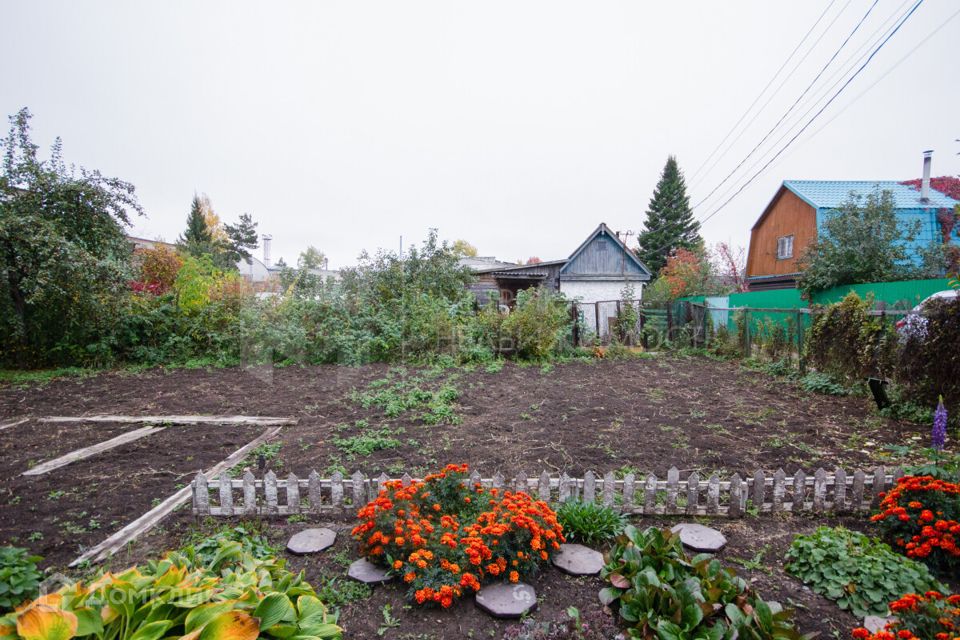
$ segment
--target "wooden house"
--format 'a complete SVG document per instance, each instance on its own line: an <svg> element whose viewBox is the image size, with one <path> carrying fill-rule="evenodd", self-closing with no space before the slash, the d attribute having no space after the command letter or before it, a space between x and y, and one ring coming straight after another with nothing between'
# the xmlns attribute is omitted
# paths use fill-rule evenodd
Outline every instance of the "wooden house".
<svg viewBox="0 0 960 640"><path fill-rule="evenodd" d="M953 209L958 201L930 187L929 173L920 189L904 183L893 181L845 181L785 180L752 228L746 268L749 290L794 288L801 271L801 259L807 249L823 230L825 220L852 196L861 196L888 191L892 194L897 217L906 225L920 222L920 233L907 248L912 259L919 262L919 250L941 240L942 235L937 213L944 209ZM959 237L954 229L951 240L956 243Z"/></svg>
<svg viewBox="0 0 960 640"><path fill-rule="evenodd" d="M635 300L641 300L643 287L651 278L651 272L609 227L602 222L567 258L527 265L500 263L485 265L481 261L490 259L473 259L469 266L477 276L471 289L481 303L486 303L491 293L506 307L512 307L519 291L533 287L545 287L565 294L567 298L595 307L584 311L584 322L592 331L596 331L598 318L602 325L608 324L607 313L599 313L595 303L618 301L625 286L633 285ZM607 330L601 326L601 333Z"/></svg>

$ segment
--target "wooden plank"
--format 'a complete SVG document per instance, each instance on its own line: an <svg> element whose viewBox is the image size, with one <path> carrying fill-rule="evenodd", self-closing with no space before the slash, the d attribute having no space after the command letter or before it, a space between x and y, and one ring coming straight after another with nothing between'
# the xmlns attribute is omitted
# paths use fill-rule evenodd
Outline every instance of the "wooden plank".
<svg viewBox="0 0 960 640"><path fill-rule="evenodd" d="M651 473L648 475L645 486L644 505L644 514L653 514L656 508L656 493L658 485L658 481L655 475Z"/></svg>
<svg viewBox="0 0 960 640"><path fill-rule="evenodd" d="M707 492L707 512L710 514L715 514L719 512L719 503L720 481L716 472L709 478Z"/></svg>
<svg viewBox="0 0 960 640"><path fill-rule="evenodd" d="M76 450L55 459L43 463L26 471L21 475L32 476L44 474L77 461L88 458L103 452L137 440L157 432L163 431L165 427L156 427L149 426L124 433L114 438L91 446Z"/></svg>
<svg viewBox="0 0 960 640"><path fill-rule="evenodd" d="M825 508L826 496L826 472L822 467L817 469L814 476L815 480L814 484L813 505L814 512L823 512Z"/></svg>
<svg viewBox="0 0 960 640"><path fill-rule="evenodd" d="M551 497L551 484L549 475L545 469L539 477L538 492L539 499L545 502L549 502Z"/></svg>
<svg viewBox="0 0 960 640"><path fill-rule="evenodd" d="M559 484L559 497L558 499L560 503L564 503L571 499L570 484L571 480L567 474L563 473L561 476Z"/></svg>
<svg viewBox="0 0 960 640"><path fill-rule="evenodd" d="M614 473L611 471L605 474L603 479L602 496L602 501L605 506L612 507L614 506L615 498L615 490L616 486Z"/></svg>
<svg viewBox="0 0 960 640"><path fill-rule="evenodd" d="M593 471L588 470L585 474L583 480L583 491L582 500L586 503L591 503L595 501L596 493L596 478Z"/></svg>
<svg viewBox="0 0 960 640"><path fill-rule="evenodd" d="M179 506L191 499L192 487L188 486L179 490L148 512L119 530L102 542L86 551L68 566L73 567L87 561L98 562L108 557L150 529ZM280 432L281 427L275 427L264 432L260 436L238 449L225 459L203 474L206 481L240 464L247 454L261 444L268 441Z"/></svg>
<svg viewBox="0 0 960 640"><path fill-rule="evenodd" d="M299 480L297 476L292 472L287 476L286 489L287 506L288 506L292 513L299 513L301 509L300 501Z"/></svg>
<svg viewBox="0 0 960 640"><path fill-rule="evenodd" d="M627 473L623 480L623 487L622 491L623 499L622 505L624 510L632 509L633 505L635 490L635 475L632 473Z"/></svg>
<svg viewBox="0 0 960 640"><path fill-rule="evenodd" d="M344 492L343 479L343 474L339 471L335 471L331 476L331 503L333 507L338 508L343 505ZM362 505L355 505L358 508Z"/></svg>
<svg viewBox="0 0 960 640"><path fill-rule="evenodd" d="M677 505L677 498L679 478L679 471L675 466L668 469L666 491L667 489L666 504L666 513L676 513Z"/></svg>
<svg viewBox="0 0 960 640"><path fill-rule="evenodd" d="M6 430L25 423L31 419L28 416L23 418L17 419L3 423L0 423L0 431Z"/></svg>
<svg viewBox="0 0 960 640"><path fill-rule="evenodd" d="M836 467L834 474L834 491L833 512L843 513L847 510L846 499L846 473L841 467Z"/></svg>
<svg viewBox="0 0 960 640"><path fill-rule="evenodd" d="M695 514L698 506L699 496L699 474L695 471L689 475L687 483L687 503L685 508L686 514Z"/></svg>
<svg viewBox="0 0 960 640"><path fill-rule="evenodd" d="M310 505L310 510L314 513L318 513L323 506L322 497L322 485L320 475L314 470L308 475L308 501Z"/></svg>
<svg viewBox="0 0 960 640"><path fill-rule="evenodd" d="M739 474L734 474L731 480L730 487L730 499L728 509L729 514L734 517L740 517L742 514L741 504L742 496L742 481Z"/></svg>
<svg viewBox="0 0 960 640"><path fill-rule="evenodd" d="M233 515L233 506L232 487L230 479L226 473L221 473L218 479L219 489L220 509L222 514L226 516Z"/></svg>
<svg viewBox="0 0 960 640"><path fill-rule="evenodd" d="M108 423L182 425L198 425L202 424L223 425L283 426L292 426L298 424L298 419L291 417L269 417L238 415L157 415L139 416L117 415L92 415L88 416L50 416L38 418L39 422L50 423Z"/></svg>
<svg viewBox="0 0 960 640"><path fill-rule="evenodd" d="M773 495L772 512L778 512L782 510L784 501L786 477L782 469L778 469L774 475Z"/></svg>
<svg viewBox="0 0 960 640"><path fill-rule="evenodd" d="M244 474L242 480L242 485L244 500L244 504L243 511L245 515L252 515L257 512L255 479L249 468Z"/></svg>
<svg viewBox="0 0 960 640"><path fill-rule="evenodd" d="M861 469L856 469L853 476L852 499L851 510L855 512L863 509L863 501L865 489L865 479L866 475Z"/></svg>

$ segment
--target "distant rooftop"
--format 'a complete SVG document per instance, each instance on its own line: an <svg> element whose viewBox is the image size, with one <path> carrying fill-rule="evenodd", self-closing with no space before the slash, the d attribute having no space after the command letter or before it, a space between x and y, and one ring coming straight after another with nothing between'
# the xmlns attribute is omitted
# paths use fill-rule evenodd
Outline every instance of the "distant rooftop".
<svg viewBox="0 0 960 640"><path fill-rule="evenodd" d="M890 191L893 196L895 209L950 208L956 205L958 201L934 189L930 190L929 202L922 202L920 190L896 181L883 180L879 181L837 181L815 180L786 180L783 184L813 207L819 209L823 208L832 209L837 208L847 201L851 193L863 196L880 191Z"/></svg>
<svg viewBox="0 0 960 640"><path fill-rule="evenodd" d="M478 272L492 271L513 268L520 266L515 263L500 261L496 258L492 256L477 256L475 257L464 257L459 259L459 264L470 269L471 271Z"/></svg>

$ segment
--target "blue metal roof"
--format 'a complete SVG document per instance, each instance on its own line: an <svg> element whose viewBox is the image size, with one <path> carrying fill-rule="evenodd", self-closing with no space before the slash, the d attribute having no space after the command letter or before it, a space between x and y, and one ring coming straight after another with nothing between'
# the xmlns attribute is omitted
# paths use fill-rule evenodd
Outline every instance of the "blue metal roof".
<svg viewBox="0 0 960 640"><path fill-rule="evenodd" d="M893 195L895 209L953 208L959 202L934 189L930 189L930 198L928 203L921 202L919 190L895 181L836 181L814 180L787 180L782 184L816 209L832 209L837 208L848 199L851 193L862 196L875 192L890 191Z"/></svg>

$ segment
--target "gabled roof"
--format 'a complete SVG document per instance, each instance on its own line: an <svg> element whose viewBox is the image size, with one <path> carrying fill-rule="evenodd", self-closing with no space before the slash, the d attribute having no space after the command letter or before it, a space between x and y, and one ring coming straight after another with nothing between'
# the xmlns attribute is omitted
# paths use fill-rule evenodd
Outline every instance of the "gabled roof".
<svg viewBox="0 0 960 640"><path fill-rule="evenodd" d="M598 235L604 234L614 241L618 248L626 254L630 261L642 270L647 276L652 276L652 273L648 267L640 261L636 254L627 247L617 234L611 231L605 223L601 223L571 255L567 258L566 263L561 270L561 274L575 260Z"/></svg>
<svg viewBox="0 0 960 640"><path fill-rule="evenodd" d="M789 190L815 209L835 209L841 206L849 197L851 193L863 196L876 192L889 191L893 194L895 209L914 209L951 208L958 204L958 201L936 190L931 188L929 202L921 202L920 191L907 184L894 181L837 181L815 180L785 180L751 228L756 228L761 224L785 190Z"/></svg>
<svg viewBox="0 0 960 640"><path fill-rule="evenodd" d="M922 202L920 191L896 181L833 181L811 180L786 180L783 185L816 209L834 209L842 205L852 193L863 196L880 191L890 191L893 196L895 209L950 208L958 204L956 200L934 189L930 190L929 202Z"/></svg>

